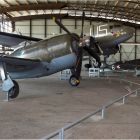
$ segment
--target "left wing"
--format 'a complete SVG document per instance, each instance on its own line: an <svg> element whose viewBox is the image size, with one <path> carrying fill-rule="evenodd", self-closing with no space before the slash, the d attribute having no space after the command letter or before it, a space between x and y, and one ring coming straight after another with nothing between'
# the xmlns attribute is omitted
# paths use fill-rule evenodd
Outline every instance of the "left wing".
<svg viewBox="0 0 140 140"><path fill-rule="evenodd" d="M11 77L11 78L15 79L28 78L36 77L40 75L40 69L42 65L41 61L39 60L33 60L29 59L17 58L5 56L1 56L0 59L0 63L4 64L6 69L6 73L7 71Z"/></svg>

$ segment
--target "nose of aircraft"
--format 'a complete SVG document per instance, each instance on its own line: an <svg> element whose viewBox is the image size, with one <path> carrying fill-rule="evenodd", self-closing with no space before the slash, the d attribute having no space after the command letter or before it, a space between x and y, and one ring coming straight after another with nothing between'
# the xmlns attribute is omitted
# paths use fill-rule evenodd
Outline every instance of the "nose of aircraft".
<svg viewBox="0 0 140 140"><path fill-rule="evenodd" d="M135 31L134 28L130 27L124 27L124 29L123 30L128 34L132 36L133 35Z"/></svg>
<svg viewBox="0 0 140 140"><path fill-rule="evenodd" d="M114 28L113 29L112 31L114 32L112 32L114 37L115 37L115 41L118 43L121 43L129 39L133 36L134 32L134 28L126 26L122 26Z"/></svg>
<svg viewBox="0 0 140 140"><path fill-rule="evenodd" d="M134 28L127 26L119 25L121 26L114 26L111 30L112 33L120 33L122 35L126 34L132 36L135 30L134 29Z"/></svg>

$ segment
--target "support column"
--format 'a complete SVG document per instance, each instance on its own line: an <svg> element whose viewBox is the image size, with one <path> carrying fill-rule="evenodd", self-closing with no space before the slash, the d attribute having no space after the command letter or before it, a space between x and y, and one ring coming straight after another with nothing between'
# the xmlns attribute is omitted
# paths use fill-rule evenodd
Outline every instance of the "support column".
<svg viewBox="0 0 140 140"><path fill-rule="evenodd" d="M45 21L44 30L45 30L44 32L44 36L46 39L47 35L47 19L43 20Z"/></svg>
<svg viewBox="0 0 140 140"><path fill-rule="evenodd" d="M29 28L30 32L30 37L32 37L32 19L30 19L30 30Z"/></svg>
<svg viewBox="0 0 140 140"><path fill-rule="evenodd" d="M75 29L77 29L77 23L76 14L76 10L75 12Z"/></svg>
<svg viewBox="0 0 140 140"><path fill-rule="evenodd" d="M74 26L76 30L77 28L77 19L75 17L75 26Z"/></svg>
<svg viewBox="0 0 140 140"><path fill-rule="evenodd" d="M137 40L137 28L135 28L135 40L134 40L136 44ZM135 58L134 58L136 61L137 57L137 45L135 45Z"/></svg>
<svg viewBox="0 0 140 140"><path fill-rule="evenodd" d="M92 20L90 18L90 27L92 24Z"/></svg>
<svg viewBox="0 0 140 140"><path fill-rule="evenodd" d="M16 31L15 30L15 22L13 21L11 21L12 27L12 32Z"/></svg>

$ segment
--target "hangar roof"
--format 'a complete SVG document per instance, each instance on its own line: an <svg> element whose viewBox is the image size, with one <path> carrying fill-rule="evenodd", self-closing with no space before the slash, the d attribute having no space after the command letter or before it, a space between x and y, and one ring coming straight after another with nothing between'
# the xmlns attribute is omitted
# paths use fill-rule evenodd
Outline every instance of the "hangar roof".
<svg viewBox="0 0 140 140"><path fill-rule="evenodd" d="M0 14L5 15L9 18L5 18L8 20L16 21L33 19L37 19L52 18L52 16L56 16L57 18L76 19L81 19L82 13L82 11L85 11L86 19L92 21L96 20L101 21L115 21L122 22L131 26L140 26L140 0L0 0Z"/></svg>

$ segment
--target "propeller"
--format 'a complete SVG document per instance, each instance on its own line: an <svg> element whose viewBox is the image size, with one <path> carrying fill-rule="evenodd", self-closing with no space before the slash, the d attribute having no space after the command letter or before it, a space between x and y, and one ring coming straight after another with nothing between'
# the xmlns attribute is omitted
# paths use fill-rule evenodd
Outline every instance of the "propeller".
<svg viewBox="0 0 140 140"><path fill-rule="evenodd" d="M74 69L75 70L71 70L72 74L72 76L71 76L69 81L72 86L76 86L79 85L80 81L79 79L80 77L82 64L83 52L83 29L85 16L85 12L83 10L82 17L82 24L81 35L79 36L70 32L58 19L54 18L53 19L58 26L59 26L67 33L71 36L72 36L72 38L78 42L78 46L75 48L76 50L75 52L77 56L77 60L76 65Z"/></svg>
<svg viewBox="0 0 140 140"><path fill-rule="evenodd" d="M79 85L80 81L79 79L80 79L81 70L82 66L83 53L83 49L88 52L88 54L95 58L97 61L98 63L100 60L99 56L98 56L91 48L94 42L93 41L91 37L88 37L84 36L83 31L85 17L85 13L83 10L82 17L82 22L81 35L79 36L76 34L70 32L58 19L54 18L53 18L57 25L59 26L67 33L75 40L78 42L78 47L77 45L76 50L75 52L77 56L77 60L76 65L74 69L75 70L71 70L72 74L72 76L71 76L69 81L72 86L76 86ZM86 46L86 42L87 43L89 44L87 48Z"/></svg>
<svg viewBox="0 0 140 140"><path fill-rule="evenodd" d="M82 64L83 54L84 40L83 32L84 22L85 17L85 13L83 10L82 15L82 25L80 39L78 49L77 58L77 62L75 70L76 70L76 75L78 80L79 80L81 72Z"/></svg>

